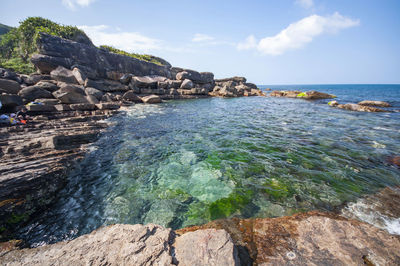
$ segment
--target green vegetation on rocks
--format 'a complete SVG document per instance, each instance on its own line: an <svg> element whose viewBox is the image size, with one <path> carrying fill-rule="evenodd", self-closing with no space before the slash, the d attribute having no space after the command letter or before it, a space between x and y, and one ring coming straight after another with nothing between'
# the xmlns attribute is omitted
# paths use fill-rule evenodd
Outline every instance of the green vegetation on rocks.
<svg viewBox="0 0 400 266"><path fill-rule="evenodd" d="M8 32L13 28L11 27L0 23L0 35L6 34Z"/></svg>
<svg viewBox="0 0 400 266"><path fill-rule="evenodd" d="M101 45L100 48L110 52L118 54L127 56L141 60L153 63L159 65L165 65L170 64L164 60L158 57L146 54L129 53L125 51L115 48L111 46L103 45Z"/></svg>
<svg viewBox="0 0 400 266"><path fill-rule="evenodd" d="M34 71L33 65L29 61L30 56L36 52L37 52L37 39L40 32L41 32L60 37L87 44L92 44L92 43L88 36L81 30L73 26L64 26L40 17L30 17L21 22L19 28L13 28L5 34L1 35L0 40L0 66L12 69L20 73L24 73L28 74Z"/></svg>

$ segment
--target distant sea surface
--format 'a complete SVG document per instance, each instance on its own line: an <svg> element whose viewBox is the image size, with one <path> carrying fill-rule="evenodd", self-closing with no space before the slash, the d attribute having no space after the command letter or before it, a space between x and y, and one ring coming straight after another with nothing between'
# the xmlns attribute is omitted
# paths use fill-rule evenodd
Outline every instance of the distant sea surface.
<svg viewBox="0 0 400 266"><path fill-rule="evenodd" d="M116 223L157 223L167 227L177 228L204 223L214 219L229 217L276 217L311 210L336 211L349 202L355 202L366 195L377 192L387 186L400 185L400 170L389 162L391 157L400 154L400 85L266 85L259 87L280 90L314 90L335 94L340 103L357 102L364 100L378 100L387 101L393 106L388 113L362 113L333 108L327 105L328 100L309 101L300 99L265 97L247 97L227 99L216 98L170 101L157 105L133 105L125 114L110 119L116 124L92 146L86 157L70 175L68 184L52 207L43 213L19 232L19 236L33 246L74 238L104 225ZM391 222L396 225L397 220Z"/></svg>

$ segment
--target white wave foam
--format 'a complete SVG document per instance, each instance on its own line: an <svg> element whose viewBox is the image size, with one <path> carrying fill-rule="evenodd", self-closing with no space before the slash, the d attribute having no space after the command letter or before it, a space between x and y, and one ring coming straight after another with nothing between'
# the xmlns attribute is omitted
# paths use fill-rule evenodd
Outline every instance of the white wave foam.
<svg viewBox="0 0 400 266"><path fill-rule="evenodd" d="M380 212L375 209L375 206L368 203L363 199L361 199L354 203L350 203L347 207L342 210L342 215L346 217L346 218L357 219L362 221L373 225L379 228L387 231L392 234L400 235L400 218L395 218L389 217L380 213Z"/></svg>

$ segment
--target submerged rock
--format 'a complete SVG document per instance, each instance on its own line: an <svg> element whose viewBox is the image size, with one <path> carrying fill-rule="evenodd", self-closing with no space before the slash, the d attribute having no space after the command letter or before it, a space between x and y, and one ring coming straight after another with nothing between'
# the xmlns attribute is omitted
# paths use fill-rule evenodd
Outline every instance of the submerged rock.
<svg viewBox="0 0 400 266"><path fill-rule="evenodd" d="M360 102L359 101L358 105L366 106L370 106L385 107L390 107L392 106L388 103L383 101L375 101L365 100Z"/></svg>

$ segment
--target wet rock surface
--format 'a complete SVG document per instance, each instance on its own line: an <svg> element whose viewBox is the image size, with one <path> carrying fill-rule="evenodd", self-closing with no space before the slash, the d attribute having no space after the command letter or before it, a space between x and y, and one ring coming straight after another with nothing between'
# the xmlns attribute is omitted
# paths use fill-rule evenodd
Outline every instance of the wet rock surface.
<svg viewBox="0 0 400 266"><path fill-rule="evenodd" d="M383 101L375 101L365 100L360 102L359 101L358 105L367 106L386 107L390 107L392 106L388 103Z"/></svg>
<svg viewBox="0 0 400 266"><path fill-rule="evenodd" d="M309 100L326 99L334 98L337 96L317 91L308 91L304 92L300 91L277 91L275 90L270 92L269 96L274 97L279 97L296 98L300 98Z"/></svg>
<svg viewBox="0 0 400 266"><path fill-rule="evenodd" d="M336 101L332 101L328 103L330 106L351 111L364 112L387 112L387 110L382 109L374 107L367 105L353 104L355 103L340 104Z"/></svg>
<svg viewBox="0 0 400 266"><path fill-rule="evenodd" d="M247 265L254 263L258 265L363 265L368 261L374 265L398 265L400 261L400 238L385 231L365 223L344 218L335 214L315 212L304 213L287 217L258 219L235 219L214 221L202 226L198 226L177 230L177 234L208 228L225 229L231 236L239 251L239 257L242 264Z"/></svg>

